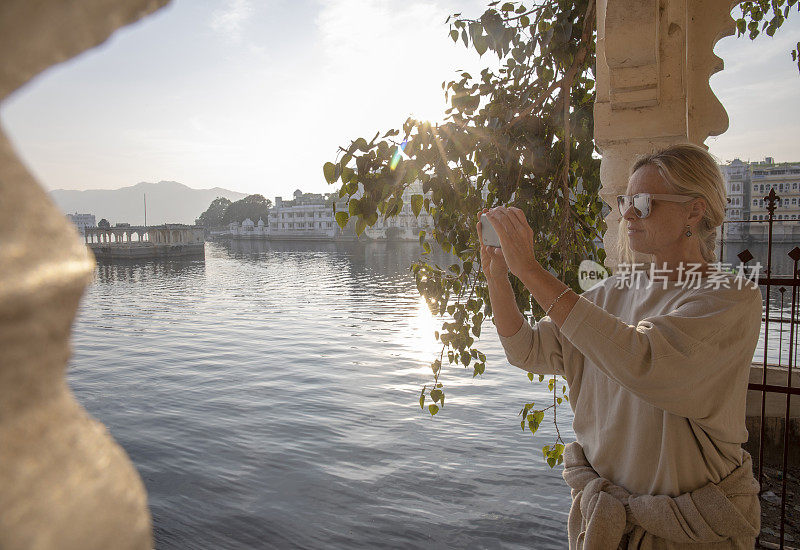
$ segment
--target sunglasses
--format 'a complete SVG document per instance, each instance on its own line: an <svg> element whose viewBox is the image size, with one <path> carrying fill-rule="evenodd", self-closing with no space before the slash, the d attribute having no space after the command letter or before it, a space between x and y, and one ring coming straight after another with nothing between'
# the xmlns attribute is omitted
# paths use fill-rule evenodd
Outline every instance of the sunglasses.
<svg viewBox="0 0 800 550"><path fill-rule="evenodd" d="M641 193L631 195L617 195L617 202L620 215L624 216L628 209L633 206L635 215L639 218L645 218L651 213L652 200L664 200L674 202L686 202L691 200L696 197L681 195Z"/></svg>

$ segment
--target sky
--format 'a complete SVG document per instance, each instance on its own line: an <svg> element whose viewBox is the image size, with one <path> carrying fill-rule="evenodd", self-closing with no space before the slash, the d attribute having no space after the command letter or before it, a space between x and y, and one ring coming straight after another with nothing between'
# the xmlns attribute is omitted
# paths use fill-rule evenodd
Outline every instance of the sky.
<svg viewBox="0 0 800 550"><path fill-rule="evenodd" d="M384 0L215 0L174 0L169 6L113 35L105 44L41 74L0 105L0 122L26 164L46 189L113 189L147 181L175 180L193 188L219 187L268 197L289 196L296 189L318 193L338 190L323 179L322 164L336 157L337 148L360 136L369 140L379 131L400 127L408 116L439 121L447 108L441 86L461 69L477 72L493 62L489 55L480 56L449 39L445 17L457 11L477 17L485 10L485 2L466 0L388 2ZM800 120L800 74L788 53L800 35L800 13L794 12L774 38L725 37L714 48L727 68L711 77L711 86L729 113L730 127L724 135L707 139L711 153L720 159L800 161L796 133Z"/></svg>

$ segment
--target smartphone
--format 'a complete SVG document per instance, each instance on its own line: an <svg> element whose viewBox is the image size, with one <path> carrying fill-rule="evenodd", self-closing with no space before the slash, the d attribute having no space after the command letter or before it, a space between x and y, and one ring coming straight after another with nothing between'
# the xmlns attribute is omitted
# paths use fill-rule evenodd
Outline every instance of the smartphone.
<svg viewBox="0 0 800 550"><path fill-rule="evenodd" d="M487 214L482 214L480 219L481 223L482 241L483 245L496 247L500 248L500 241L497 233L488 218Z"/></svg>

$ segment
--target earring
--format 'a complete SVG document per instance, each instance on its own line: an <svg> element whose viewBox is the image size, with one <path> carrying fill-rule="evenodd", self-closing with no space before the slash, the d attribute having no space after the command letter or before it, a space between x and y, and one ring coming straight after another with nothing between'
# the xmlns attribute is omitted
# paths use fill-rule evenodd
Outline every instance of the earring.
<svg viewBox="0 0 800 550"><path fill-rule="evenodd" d="M689 237L693 234L692 233L689 225L686 225L687 229L686 236Z"/></svg>

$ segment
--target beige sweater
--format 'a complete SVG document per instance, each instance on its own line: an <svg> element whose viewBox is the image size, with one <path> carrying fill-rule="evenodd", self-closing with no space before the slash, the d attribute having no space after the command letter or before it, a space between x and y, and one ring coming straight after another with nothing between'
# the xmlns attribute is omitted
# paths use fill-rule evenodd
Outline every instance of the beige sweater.
<svg viewBox="0 0 800 550"><path fill-rule="evenodd" d="M753 477L751 456L743 450L744 462L718 484L711 484L673 498L662 495L635 495L599 476L586 459L583 450L576 441L565 446L563 477L571 489L573 501L569 514L568 533L570 550L595 550L621 549L654 550L709 549L746 550L754 548L755 539L760 529L759 483Z"/></svg>
<svg viewBox="0 0 800 550"><path fill-rule="evenodd" d="M759 289L749 283L739 285L732 275L726 275L730 288L709 288L704 278L699 288L685 288L677 282L645 284L650 280L646 273L637 288L620 288L619 274L609 277L581 295L560 330L547 315L532 327L526 321L514 336L499 337L510 363L533 373L563 375L569 385L574 432L590 464L599 475L635 494L676 496L722 480L744 461L741 444L746 441L745 404L749 371L761 327L762 299Z"/></svg>

